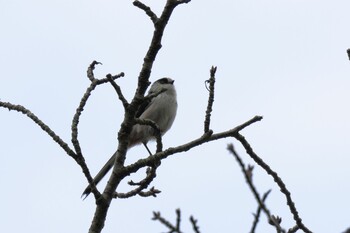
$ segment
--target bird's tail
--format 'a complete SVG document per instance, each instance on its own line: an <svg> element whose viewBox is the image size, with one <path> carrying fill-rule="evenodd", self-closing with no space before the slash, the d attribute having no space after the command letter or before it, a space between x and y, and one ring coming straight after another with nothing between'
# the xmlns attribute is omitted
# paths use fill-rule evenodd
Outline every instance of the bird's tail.
<svg viewBox="0 0 350 233"><path fill-rule="evenodd" d="M113 154L112 156L102 168L94 178L93 181L96 186L103 178L113 166L114 165L115 157L117 155ZM92 190L90 185L88 185L84 191L81 197L84 199L90 194Z"/></svg>

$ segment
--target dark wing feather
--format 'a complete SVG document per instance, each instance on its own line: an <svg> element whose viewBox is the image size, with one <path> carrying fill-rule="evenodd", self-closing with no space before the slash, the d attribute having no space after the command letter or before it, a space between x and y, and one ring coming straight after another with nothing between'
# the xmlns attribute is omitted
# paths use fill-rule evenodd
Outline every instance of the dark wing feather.
<svg viewBox="0 0 350 233"><path fill-rule="evenodd" d="M139 118L147 108L148 108L154 97L152 98L148 98L143 101L139 107L136 113L135 118ZM151 94L153 93L148 93Z"/></svg>

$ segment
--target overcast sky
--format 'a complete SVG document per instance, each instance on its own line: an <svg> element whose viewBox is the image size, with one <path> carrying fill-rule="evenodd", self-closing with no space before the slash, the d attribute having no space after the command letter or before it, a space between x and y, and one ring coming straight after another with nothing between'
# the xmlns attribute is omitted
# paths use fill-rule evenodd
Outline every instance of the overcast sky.
<svg viewBox="0 0 350 233"><path fill-rule="evenodd" d="M264 119L242 131L258 155L266 161L283 179L306 226L316 233L342 232L350 226L349 137L350 125L350 63L345 50L350 47L350 0L215 0L193 0L188 4L180 5L174 12L165 32L162 46L152 71L151 82L165 76L173 77L178 93L178 115L172 128L163 139L165 147L180 145L201 136L208 93L204 85L212 65L218 66L215 98L211 127L216 133L232 128L257 115L262 115ZM108 73L125 72L126 76L118 81L128 99L133 96L138 75L153 32L153 27L149 18L128 0L49 0L1 0L0 5L0 82L0 99L27 107L70 144L71 121L81 97L90 83L86 76L87 67L94 59L104 64L96 68L96 77L103 78ZM0 109L0 156L1 210L0 225L3 232L87 232L96 207L92 196L82 202L80 196L87 183L78 165L32 121L18 113ZM151 221L152 211L159 211L171 221L175 222L175 208L182 208L182 230L192 232L188 219L193 213L202 232L249 232L257 205L236 162L226 149L227 143L234 143L245 163L254 164L236 140L226 139L201 146L188 152L175 155L164 161L153 184L163 192L156 198L136 198L113 201L103 232L165 232L166 228L159 223ZM117 147L116 135L123 116L123 107L109 84L96 88L81 117L79 135L84 155L92 174L96 174ZM253 179L261 193L273 189L266 203L273 214L282 216L282 226L286 228L295 226L285 200L271 177L256 165ZM141 146L129 151L126 162L130 163L147 154ZM150 1L144 1L159 15L166 0ZM256 232L275 232L263 216ZM136 181L145 174L141 174L130 178ZM121 190L128 191L129 187L124 184Z"/></svg>

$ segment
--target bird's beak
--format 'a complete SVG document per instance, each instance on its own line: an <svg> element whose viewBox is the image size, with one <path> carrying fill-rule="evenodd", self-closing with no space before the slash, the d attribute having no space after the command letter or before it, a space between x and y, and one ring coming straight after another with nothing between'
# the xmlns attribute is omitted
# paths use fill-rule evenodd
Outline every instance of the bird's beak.
<svg viewBox="0 0 350 233"><path fill-rule="evenodd" d="M174 80L173 80L169 83L174 84Z"/></svg>

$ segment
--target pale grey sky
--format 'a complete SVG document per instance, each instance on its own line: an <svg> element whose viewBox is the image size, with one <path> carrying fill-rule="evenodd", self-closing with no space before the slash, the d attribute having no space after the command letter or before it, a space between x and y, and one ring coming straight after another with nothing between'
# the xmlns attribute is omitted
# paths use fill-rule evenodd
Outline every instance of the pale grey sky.
<svg viewBox="0 0 350 233"><path fill-rule="evenodd" d="M257 115L265 116L262 121L242 131L255 150L282 178L290 191L304 223L315 233L343 232L350 224L349 144L350 116L350 64L345 51L350 47L350 2L346 0L277 0L220 1L194 0L188 4L179 6L174 12L164 36L163 45L152 71L152 81L166 75L176 80L179 105L178 114L173 127L164 138L164 147L175 146L196 138L202 134L207 95L204 82L209 76L209 70L212 65L218 66L216 92L211 128L216 132L231 128ZM152 24L148 17L128 1L11 0L0 2L0 26L1 30L0 57L1 70L0 100L25 105L69 143L71 118L89 82L86 76L86 69L93 60L103 62L96 70L96 77L103 77L108 73L125 72L126 77L118 81L129 100L133 95L138 74L153 31ZM22 115L0 108L0 182L2 186L0 226L3 232L87 232L95 209L93 196L82 202L80 196L87 183L80 169L70 157L32 122ZM226 150L227 143L233 142L246 163L253 163L235 140L226 139L212 143L172 157L163 162L153 185L162 191L158 198L137 198L113 201L103 232L165 232L165 227L151 220L152 211L159 211L170 220L175 220L175 208L182 208L183 231L192 232L187 218L192 214L197 218L202 232L249 232L257 205L234 159ZM82 115L79 136L86 159L92 173L96 173L116 148L116 134L123 115L122 106L109 84L96 89ZM254 180L261 193L272 188L267 204L273 214L281 216L283 227L292 227L294 223L283 196L271 178L255 165ZM128 162L134 161L146 152L140 147L129 151ZM144 1L159 14L165 1ZM262 218L256 232L275 232ZM125 184L122 190L129 190Z"/></svg>

